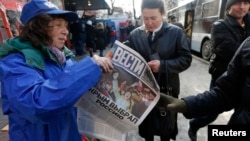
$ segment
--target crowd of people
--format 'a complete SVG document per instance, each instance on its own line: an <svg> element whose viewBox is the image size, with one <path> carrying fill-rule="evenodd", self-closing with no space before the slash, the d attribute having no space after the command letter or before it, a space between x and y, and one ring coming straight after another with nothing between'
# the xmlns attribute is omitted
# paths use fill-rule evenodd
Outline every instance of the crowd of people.
<svg viewBox="0 0 250 141"><path fill-rule="evenodd" d="M84 18L84 15L83 18L79 18L77 21L73 22L69 25L70 27L71 38L72 48L74 49L76 57L77 56L81 56L86 53L89 52L89 54L92 58L94 52L98 52L96 51L99 50L99 55L103 57L103 51L107 46L112 44L116 38L113 36L117 36L112 32L115 32L115 28L103 22L96 22L96 20L92 19Z"/></svg>

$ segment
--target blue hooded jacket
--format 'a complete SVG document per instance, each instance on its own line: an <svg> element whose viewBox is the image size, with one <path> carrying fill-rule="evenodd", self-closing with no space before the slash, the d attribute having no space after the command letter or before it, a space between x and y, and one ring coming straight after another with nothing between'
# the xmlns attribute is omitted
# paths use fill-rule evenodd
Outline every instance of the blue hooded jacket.
<svg viewBox="0 0 250 141"><path fill-rule="evenodd" d="M92 59L88 57L76 63L72 58L73 54L65 46L64 53L67 59L66 63L63 65L59 65L54 55L50 53L50 52L46 46L44 46L39 50L32 47L31 43L26 41L21 41L18 37L6 41L4 45L0 49L0 76L2 95L2 105L4 114L9 116L9 133L11 141L81 141L81 138L77 128L76 117L76 109L74 105L82 95L92 87L99 81L101 74L101 69Z"/></svg>

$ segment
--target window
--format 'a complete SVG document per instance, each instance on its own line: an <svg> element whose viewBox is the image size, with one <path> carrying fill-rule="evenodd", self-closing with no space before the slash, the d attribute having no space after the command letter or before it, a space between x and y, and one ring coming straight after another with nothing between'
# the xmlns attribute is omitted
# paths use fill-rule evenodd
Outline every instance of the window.
<svg viewBox="0 0 250 141"><path fill-rule="evenodd" d="M216 0L203 4L202 9L202 16L203 18L208 17L217 16L219 12L219 8L220 2L219 0Z"/></svg>

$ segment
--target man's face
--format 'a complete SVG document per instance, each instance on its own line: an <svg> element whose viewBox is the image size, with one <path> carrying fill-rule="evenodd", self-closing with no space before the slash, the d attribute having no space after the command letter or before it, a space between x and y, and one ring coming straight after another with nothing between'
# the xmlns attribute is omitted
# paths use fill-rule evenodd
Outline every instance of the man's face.
<svg viewBox="0 0 250 141"><path fill-rule="evenodd" d="M237 19L242 19L248 12L250 5L250 3L248 2L236 2L236 3L232 5L229 9L229 14Z"/></svg>
<svg viewBox="0 0 250 141"><path fill-rule="evenodd" d="M142 11L142 15L144 22L145 26L147 30L152 32L159 27L163 19L163 17L159 10L160 9L155 8L157 9L152 9L144 8Z"/></svg>

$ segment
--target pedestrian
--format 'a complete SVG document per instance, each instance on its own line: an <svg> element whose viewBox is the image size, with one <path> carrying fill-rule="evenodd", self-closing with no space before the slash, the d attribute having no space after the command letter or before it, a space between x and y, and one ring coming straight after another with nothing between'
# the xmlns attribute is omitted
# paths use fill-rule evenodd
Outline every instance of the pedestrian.
<svg viewBox="0 0 250 141"><path fill-rule="evenodd" d="M75 55L78 56L83 56L81 55L85 54L84 47L84 45L86 37L85 24L83 24L81 19L78 18L78 20L70 24L70 31L72 35L72 40L73 46L75 50Z"/></svg>
<svg viewBox="0 0 250 141"><path fill-rule="evenodd" d="M89 52L91 57L93 56L93 52L96 52L95 37L95 27L94 29L93 22L90 20L89 19L86 23L86 35L87 33L86 37L87 35L86 42L86 47Z"/></svg>
<svg viewBox="0 0 250 141"><path fill-rule="evenodd" d="M153 73L155 78L158 83L161 92L168 93L172 95L176 98L178 98L180 87L179 73L185 70L190 66L192 59L191 53L188 44L186 37L182 29L170 24L163 20L165 13L164 4L163 0L142 0L141 10L142 16L145 24L133 30L130 34L127 41L124 43L133 49L141 55L147 62ZM147 141L153 141L154 135L158 135L161 137L161 141L167 141L171 139L169 138L175 139L178 132L177 127L177 114L173 112L168 116L160 117L164 121L168 121L163 123L157 123L160 121L157 119L160 115L155 113L159 113L159 109L155 107L144 120L139 127L139 134ZM170 130L166 130L166 128L170 128ZM173 116L173 118L168 118Z"/></svg>
<svg viewBox="0 0 250 141"><path fill-rule="evenodd" d="M211 34L213 53L210 64L209 70L211 77L210 88L215 87L215 81L226 71L228 64L239 47L242 42L250 35L250 20L249 16L248 11L250 7L250 0L229 0L226 5L226 16L224 20L220 20L213 23ZM215 115L211 115L204 117L191 119L189 123L190 125L188 132L189 136L192 141L196 141L197 131L201 128L207 125L215 120L218 116L218 114L213 114Z"/></svg>
<svg viewBox="0 0 250 141"><path fill-rule="evenodd" d="M110 46L109 45L111 42L111 35L110 37L111 28L108 23L104 23L104 27L106 35L107 40L106 38L107 41L106 42L106 46Z"/></svg>
<svg viewBox="0 0 250 141"><path fill-rule="evenodd" d="M178 99L173 97L162 94L161 99L166 107L170 110L178 112L183 113L185 117L189 119L194 118L206 116L219 114L227 111L234 110L227 125L231 125L235 127L247 127L249 130L250 120L249 110L250 108L249 102L250 100L250 91L249 87L250 79L249 71L250 65L250 37L248 37L241 45L230 62L225 73L217 79L215 87L214 87L209 90L194 96L183 97L182 99ZM241 140L249 140L249 136L238 136L233 135L235 140L239 139L237 137ZM227 130L238 132L233 129L224 128L223 133ZM244 129L239 131L244 133ZM219 136L223 138L223 134ZM227 133L224 137L228 135ZM240 128L236 128L239 130Z"/></svg>
<svg viewBox="0 0 250 141"><path fill-rule="evenodd" d="M113 26L112 24L110 33L111 39L111 47L113 47L113 45L116 39L117 39L116 34L116 30L114 24Z"/></svg>
<svg viewBox="0 0 250 141"><path fill-rule="evenodd" d="M9 125L9 140L14 141L81 141L81 137L78 131L77 125L75 104L80 98L84 94L92 87L96 85L100 78L102 71L109 72L112 67L111 61L108 58L100 57L96 55L92 58L88 57L78 62L73 60L74 54L64 46L65 41L69 32L68 29L68 22L72 22L77 20L77 14L73 12L58 9L54 4L46 0L32 0L24 5L20 19L23 25L19 36L8 40L4 44L0 49L0 78L2 94L2 102L3 114L8 115Z"/></svg>
<svg viewBox="0 0 250 141"><path fill-rule="evenodd" d="M133 21L129 21L128 24L127 29L126 27L127 37L129 35L131 31L135 29L135 27L132 22Z"/></svg>
<svg viewBox="0 0 250 141"><path fill-rule="evenodd" d="M107 38L106 35L106 33L104 28L104 24L102 22L98 22L100 23L97 23L95 33L95 39L96 39L95 41L97 49L99 49L99 55L101 56L105 55L103 53L104 48L105 50Z"/></svg>
<svg viewBox="0 0 250 141"><path fill-rule="evenodd" d="M175 25L179 27L184 31L184 27L182 23L178 22L177 21L176 16L171 16L170 19L170 23Z"/></svg>

